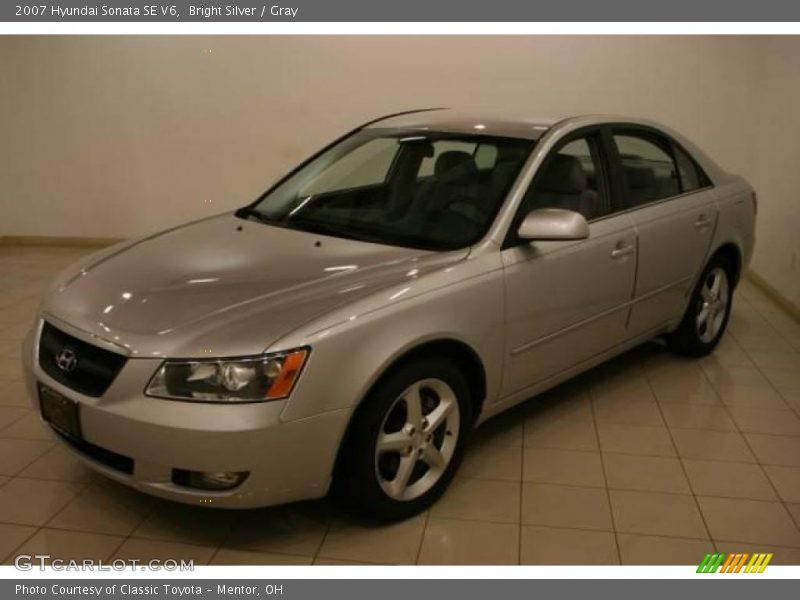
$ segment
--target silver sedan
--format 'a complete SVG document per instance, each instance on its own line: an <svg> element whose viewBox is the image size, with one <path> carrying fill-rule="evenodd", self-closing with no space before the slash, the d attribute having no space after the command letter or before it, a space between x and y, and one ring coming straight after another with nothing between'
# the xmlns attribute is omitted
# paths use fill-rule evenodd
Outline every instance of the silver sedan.
<svg viewBox="0 0 800 600"><path fill-rule="evenodd" d="M308 159L247 207L110 247L63 271L45 294L36 324L24 342L23 357L30 397L55 436L95 470L145 492L183 502L214 507L255 507L333 494L353 508L382 519L399 519L425 509L443 493L459 465L469 432L485 420L645 340L661 335L675 352L700 357L712 351L725 331L735 286L753 251L756 197L744 179L726 173L687 139L654 123L614 117L575 117L556 121L432 109L389 116L359 127Z"/></svg>

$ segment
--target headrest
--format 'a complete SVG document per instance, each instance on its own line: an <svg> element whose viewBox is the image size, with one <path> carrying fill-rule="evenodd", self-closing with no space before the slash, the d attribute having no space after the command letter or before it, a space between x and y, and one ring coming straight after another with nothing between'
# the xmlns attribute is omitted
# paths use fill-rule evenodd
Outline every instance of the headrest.
<svg viewBox="0 0 800 600"><path fill-rule="evenodd" d="M640 190L645 189L651 189L657 187L656 177L654 171L650 167L632 166L626 166L624 170L626 179L629 189L636 189Z"/></svg>
<svg viewBox="0 0 800 600"><path fill-rule="evenodd" d="M547 164L543 175L536 187L541 191L560 194L579 194L587 188L587 178L584 170L578 158L570 155L555 154Z"/></svg>
<svg viewBox="0 0 800 600"><path fill-rule="evenodd" d="M434 169L434 175L439 176L456 169L462 170L465 172L470 172L477 169L473 156L468 152L452 150L444 152L437 158Z"/></svg>

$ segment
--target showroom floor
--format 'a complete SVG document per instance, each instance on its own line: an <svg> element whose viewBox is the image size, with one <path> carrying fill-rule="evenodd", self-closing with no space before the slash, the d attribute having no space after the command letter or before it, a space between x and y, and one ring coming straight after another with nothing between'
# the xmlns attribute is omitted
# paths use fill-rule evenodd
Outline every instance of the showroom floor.
<svg viewBox="0 0 800 600"><path fill-rule="evenodd" d="M377 526L343 514L324 501L240 512L195 508L153 499L92 474L51 441L25 399L18 357L19 343L31 322L40 288L51 275L87 251L67 248L0 246L0 560L10 563L17 554L46 554L62 558L181 558L216 564L474 563L487 564L697 564L708 551L774 552L774 564L800 564L800 326L746 281L739 288L728 334L714 355L699 362L673 357L658 343L648 344L486 424L477 432L464 464L450 490L429 512L399 524Z"/></svg>

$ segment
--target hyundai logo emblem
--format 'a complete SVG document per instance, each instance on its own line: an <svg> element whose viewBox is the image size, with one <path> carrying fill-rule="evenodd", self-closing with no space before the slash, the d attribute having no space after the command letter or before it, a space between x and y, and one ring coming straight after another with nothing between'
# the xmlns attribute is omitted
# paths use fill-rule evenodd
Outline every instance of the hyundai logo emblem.
<svg viewBox="0 0 800 600"><path fill-rule="evenodd" d="M72 372L78 366L78 359L76 354L71 348L64 348L56 355L54 360L57 367L62 371L66 373Z"/></svg>

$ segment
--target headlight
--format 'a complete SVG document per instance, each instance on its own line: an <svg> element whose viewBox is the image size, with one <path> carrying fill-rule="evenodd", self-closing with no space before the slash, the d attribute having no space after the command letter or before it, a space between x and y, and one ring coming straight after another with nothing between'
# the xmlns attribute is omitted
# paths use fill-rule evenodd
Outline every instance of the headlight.
<svg viewBox="0 0 800 600"><path fill-rule="evenodd" d="M309 349L299 349L291 351L249 357L226 359L166 360L150 381L145 393L149 396L172 399L211 402L248 402L278 400L289 396L301 372L309 353Z"/></svg>

